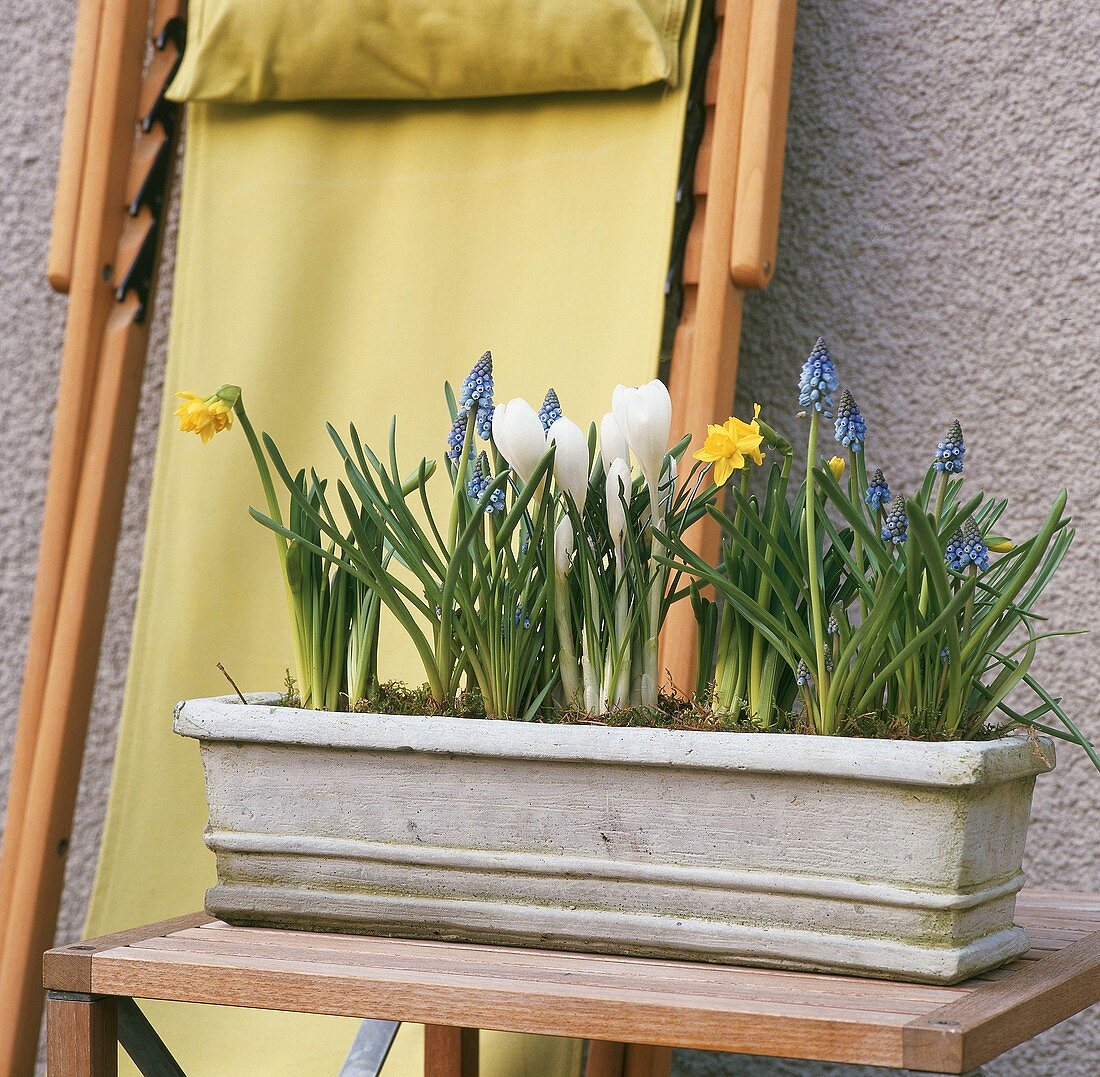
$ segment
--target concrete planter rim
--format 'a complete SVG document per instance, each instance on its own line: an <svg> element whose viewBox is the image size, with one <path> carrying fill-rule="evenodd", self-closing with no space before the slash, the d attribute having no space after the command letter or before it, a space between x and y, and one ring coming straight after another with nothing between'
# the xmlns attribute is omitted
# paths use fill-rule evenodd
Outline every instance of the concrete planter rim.
<svg viewBox="0 0 1100 1077"><path fill-rule="evenodd" d="M173 728L178 735L200 740L400 752L417 751L443 755L576 763L588 760L605 765L661 765L766 774L799 774L818 777L939 787L987 785L1048 772L1055 767L1054 741L1049 736L1009 734L989 741L928 742L784 733L747 733L538 723L507 720L318 711L278 705L279 694L257 694L244 706L234 695L181 701L176 707Z"/></svg>

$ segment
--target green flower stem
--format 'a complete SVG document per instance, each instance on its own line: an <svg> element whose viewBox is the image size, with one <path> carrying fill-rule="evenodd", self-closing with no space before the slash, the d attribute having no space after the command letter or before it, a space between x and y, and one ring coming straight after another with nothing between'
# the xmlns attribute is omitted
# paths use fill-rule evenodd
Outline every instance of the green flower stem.
<svg viewBox="0 0 1100 1077"><path fill-rule="evenodd" d="M824 649L824 624L822 618L822 582L817 550L816 518L816 495L814 470L817 459L817 444L819 425L819 412L814 410L811 415L807 454L806 495L805 517L806 525L807 560L813 635L816 654L817 677L815 687L819 709L817 720L819 732L830 735L833 731L828 701L828 685Z"/></svg>
<svg viewBox="0 0 1100 1077"><path fill-rule="evenodd" d="M473 444L478 411L474 407L469 413L464 437L457 466L449 521L447 551L448 559L453 563L459 556L469 561L469 550L457 550L459 530L465 513L467 475L470 457L469 447ZM444 602L436 639L436 664L441 684L450 684L453 664L451 618L448 605Z"/></svg>
<svg viewBox="0 0 1100 1077"><path fill-rule="evenodd" d="M598 601L593 570L586 556L585 561L585 577L584 581L586 614L582 637L582 672L584 683L584 708L591 713L598 713L603 699L603 690L598 671L604 664L593 656L593 642L598 639L593 616L598 607ZM581 530L576 541L588 542L586 535Z"/></svg>
<svg viewBox="0 0 1100 1077"><path fill-rule="evenodd" d="M767 726L772 722L774 671L765 684L765 653L774 653L760 632L754 631L752 637L749 682L750 712ZM767 517L765 525L770 533L775 534L779 513L785 503L786 494L793 457L793 447L766 424L757 420L768 444L775 447L783 457L778 495L770 498L767 503ZM761 573L757 595L757 602L763 609L769 609L771 602L771 585L766 573ZM764 552L765 562L769 569L774 568L776 555L774 544L768 543ZM762 716L761 710L767 711Z"/></svg>
<svg viewBox="0 0 1100 1077"><path fill-rule="evenodd" d="M946 470L940 473L934 513L934 519L937 530L941 521L948 487L949 474ZM922 615L927 612L929 598L928 589L929 583L926 575L922 579L918 608Z"/></svg>
<svg viewBox="0 0 1100 1077"><path fill-rule="evenodd" d="M738 677L739 652L734 643L735 626L738 616L731 603L726 602L723 607L717 655L716 684L716 695L720 708L727 713L734 713L737 701L736 697Z"/></svg>
<svg viewBox="0 0 1100 1077"><path fill-rule="evenodd" d="M626 561L622 541L616 546L616 568L615 629L613 646L609 647L610 679L614 679L614 701L616 706L624 707L630 704L631 650L631 635L629 631L630 610L629 605L629 590L626 584Z"/></svg>
<svg viewBox="0 0 1100 1077"><path fill-rule="evenodd" d="M865 464L862 453L849 450L849 496L854 506L862 511L867 486ZM862 541L858 532L853 532L853 555L860 578L865 577L865 561ZM861 617L866 617L866 601L861 587L859 595L859 602Z"/></svg>
<svg viewBox="0 0 1100 1077"><path fill-rule="evenodd" d="M308 700L312 693L308 640L304 612L291 580L288 556L291 552L286 537L273 531L278 551L281 574L284 584L285 601L293 628L293 642L300 697L304 705L309 705ZM237 399L233 407L249 446L260 478L270 518L281 526L283 522L281 509L266 456L249 418L241 394Z"/></svg>
<svg viewBox="0 0 1100 1077"><path fill-rule="evenodd" d="M652 558L652 571L648 584L648 614L647 633L642 652L642 686L641 701L644 706L655 707L658 701L659 674L658 669L660 614L667 572L656 560L661 544L656 532L663 532L665 524L664 511L659 499L658 483L650 487Z"/></svg>
<svg viewBox="0 0 1100 1077"><path fill-rule="evenodd" d="M568 600L559 601L557 596L567 592L568 581L564 574L556 575L555 615L558 637L560 675L566 706L571 708L579 705L581 697L580 669L574 643Z"/></svg>
<svg viewBox="0 0 1100 1077"><path fill-rule="evenodd" d="M972 589L965 606L961 636L964 643L969 635L973 620L975 600L975 589ZM970 564L968 571L968 575L972 578L976 579L977 575L977 568L974 564Z"/></svg>
<svg viewBox="0 0 1100 1077"><path fill-rule="evenodd" d="M937 526L939 525L942 515L948 486L949 474L946 470L940 473L940 480L935 508L934 517Z"/></svg>

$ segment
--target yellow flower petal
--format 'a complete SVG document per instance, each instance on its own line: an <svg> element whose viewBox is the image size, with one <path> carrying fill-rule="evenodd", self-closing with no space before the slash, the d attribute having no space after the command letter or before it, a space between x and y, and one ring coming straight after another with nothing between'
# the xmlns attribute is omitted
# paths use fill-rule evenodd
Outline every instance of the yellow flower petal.
<svg viewBox="0 0 1100 1077"><path fill-rule="evenodd" d="M731 415L722 425L709 424L704 447L693 454L694 459L714 465L714 481L719 487L728 481L733 472L745 466L746 457L758 465L764 461L761 447L763 440L756 418L759 414L759 405L754 405L754 419L750 424Z"/></svg>
<svg viewBox="0 0 1100 1077"><path fill-rule="evenodd" d="M176 397L184 401L176 410L174 414L179 420L179 428L181 432L196 433L204 444L208 442L218 433L232 426L233 416L232 408L227 401L217 394L205 398L189 392L176 392Z"/></svg>
<svg viewBox="0 0 1100 1077"><path fill-rule="evenodd" d="M736 469L743 465L743 458L738 454L736 458L724 457L716 461L714 467L714 479L717 486L721 487L726 483Z"/></svg>
<svg viewBox="0 0 1100 1077"><path fill-rule="evenodd" d="M840 481L845 469L845 462L840 456L835 456L828 461L828 466L835 480Z"/></svg>

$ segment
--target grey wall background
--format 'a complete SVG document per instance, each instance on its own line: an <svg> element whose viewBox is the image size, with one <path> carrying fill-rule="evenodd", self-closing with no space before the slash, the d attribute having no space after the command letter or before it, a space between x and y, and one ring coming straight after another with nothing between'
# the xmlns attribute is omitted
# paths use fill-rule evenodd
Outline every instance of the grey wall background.
<svg viewBox="0 0 1100 1077"><path fill-rule="evenodd" d="M1100 410L1100 80L1096 60L1100 7L1088 0L1055 5L1034 0L949 0L901 5L885 0L802 0L798 33L778 275L769 291L748 299L739 384L741 410L757 399L773 417L794 411L793 373L819 331L825 333L871 424L867 462L885 469L895 488L913 488L950 419L959 416L967 433L971 480L1014 498L1007 526L1033 529L1059 486L1067 485L1079 533L1073 552L1045 603L1056 626L1099 628L1100 470L1096 465ZM66 306L43 282L75 3L0 0L0 476L0 587L5 615L0 622L0 781L6 790L43 498ZM78 935L95 861L126 664L160 394L167 304L162 297L138 426L127 504L58 937ZM1067 889L1100 889L1100 778L1083 758L1064 750L1058 772L1038 786L1027 866L1034 883ZM1100 1012L1094 1009L987 1067L995 1077L1090 1075L1100 1070ZM1100 645L1093 636L1049 642L1039 669L1094 738L1100 737ZM675 1065L684 1075L855 1073L849 1068L682 1054Z"/></svg>

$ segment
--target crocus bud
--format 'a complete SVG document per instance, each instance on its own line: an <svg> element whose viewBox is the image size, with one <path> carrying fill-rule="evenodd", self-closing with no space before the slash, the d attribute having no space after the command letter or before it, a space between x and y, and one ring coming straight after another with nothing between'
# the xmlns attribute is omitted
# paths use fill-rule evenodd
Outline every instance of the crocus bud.
<svg viewBox="0 0 1100 1077"><path fill-rule="evenodd" d="M563 517L555 529L554 546L554 554L556 571L559 578L564 578L568 572L570 568L574 551L574 532L569 517Z"/></svg>
<svg viewBox="0 0 1100 1077"><path fill-rule="evenodd" d="M571 497L579 510L583 509L587 497L590 468L588 442L580 427L569 419L562 416L550 426L547 436L548 442L555 445L554 476L559 488Z"/></svg>
<svg viewBox="0 0 1100 1077"><path fill-rule="evenodd" d="M629 464L620 457L613 461L608 470L605 482L606 506L609 530L616 545L621 545L626 527L626 509L629 505L632 491L632 480Z"/></svg>
<svg viewBox="0 0 1100 1077"><path fill-rule="evenodd" d="M604 416L600 425L600 452L605 474L615 459L623 459L629 463L629 448L626 439L612 413L608 412Z"/></svg>
<svg viewBox="0 0 1100 1077"><path fill-rule="evenodd" d="M838 456L833 456L828 462L828 467L834 479L839 482L845 471L845 463L844 459Z"/></svg>
<svg viewBox="0 0 1100 1077"><path fill-rule="evenodd" d="M495 408L492 415L492 439L498 450L523 482L528 482L546 452L546 436L537 414L528 402L521 398L516 398Z"/></svg>
<svg viewBox="0 0 1100 1077"><path fill-rule="evenodd" d="M664 457L667 451L670 433L672 412L671 398L665 385L658 378L636 389L620 385L613 391L612 410L615 419L636 459L644 477L651 489L655 489L659 481Z"/></svg>

